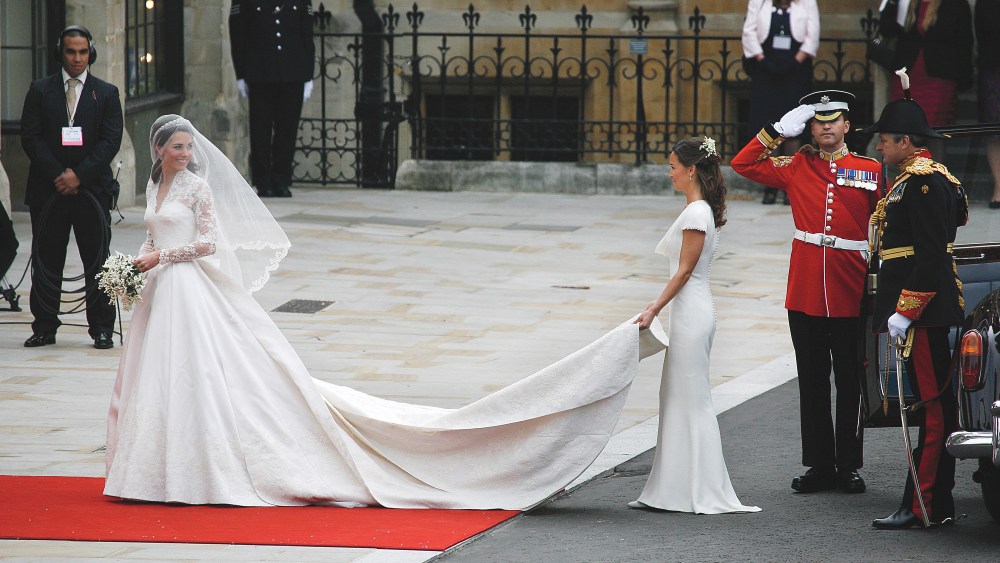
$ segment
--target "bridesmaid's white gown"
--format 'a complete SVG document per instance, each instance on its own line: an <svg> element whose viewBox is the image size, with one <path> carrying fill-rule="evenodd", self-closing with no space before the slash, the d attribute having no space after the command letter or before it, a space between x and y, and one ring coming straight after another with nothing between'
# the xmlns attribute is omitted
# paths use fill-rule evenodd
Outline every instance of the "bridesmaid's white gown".
<svg viewBox="0 0 1000 563"><path fill-rule="evenodd" d="M159 210L155 209L157 186L149 184L145 219L149 234L144 249L165 249L179 260L151 269L123 349L108 418L106 495L132 499L195 504L384 506L406 508L525 509L562 490L594 460L610 439L640 359L664 349L654 333L626 322L587 347L510 386L460 409L433 408L384 400L348 388L313 379L286 339L250 294L218 268L218 255L202 251L215 241L216 223L209 187L194 174L180 172Z"/></svg>
<svg viewBox="0 0 1000 563"><path fill-rule="evenodd" d="M732 486L723 454L719 426L712 401L709 378L709 359L716 326L716 315L709 283L709 272L718 245L718 233L711 208L704 200L688 204L658 245L655 252L668 256L671 272L677 272L684 229L692 229L705 232L705 243L694 270L687 283L668 305L668 334L670 345L664 359L660 391L660 416L656 450L651 471L638 501L648 506L666 510L710 514L759 511L759 507L742 505Z"/></svg>

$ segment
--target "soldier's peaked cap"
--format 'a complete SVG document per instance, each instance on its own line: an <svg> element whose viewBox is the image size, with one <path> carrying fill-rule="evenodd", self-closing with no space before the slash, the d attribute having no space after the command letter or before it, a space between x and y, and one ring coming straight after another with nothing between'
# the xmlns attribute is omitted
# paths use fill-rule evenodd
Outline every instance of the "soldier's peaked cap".
<svg viewBox="0 0 1000 563"><path fill-rule="evenodd" d="M814 117L817 121L833 121L837 119L845 112L849 111L849 104L856 99L855 95L849 92L840 90L821 90L803 96L799 101L800 104L811 105L814 109L816 113Z"/></svg>

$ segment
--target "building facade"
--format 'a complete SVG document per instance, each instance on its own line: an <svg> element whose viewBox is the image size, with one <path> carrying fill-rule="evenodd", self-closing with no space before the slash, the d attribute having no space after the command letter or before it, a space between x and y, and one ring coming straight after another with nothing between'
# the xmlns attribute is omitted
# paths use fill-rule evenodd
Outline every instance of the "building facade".
<svg viewBox="0 0 1000 563"><path fill-rule="evenodd" d="M748 94L739 41L747 0L565 0L471 3L467 0L431 0L393 4L388 1L315 0L317 52L316 89L302 112L295 175L302 184L393 187L401 166L411 187L443 189L458 168L471 166L520 181L510 170L560 176L570 184L605 167L616 166L638 183L663 182L662 167L670 146L681 136L706 133L723 139L724 154L733 154L749 133L740 129ZM0 198L20 211L28 165L19 140L20 111L29 81L59 70L53 51L60 30L67 24L82 24L92 32L99 56L91 71L120 88L127 129L119 157L122 207L133 204L143 193L150 163L147 140L149 126L160 114L179 113L189 118L245 172L249 148L245 101L237 95L228 39L229 3L192 0L0 0L0 118ZM873 0L820 2L823 27L818 82L825 85L847 84L874 104L871 70L864 64L862 19L879 4Z"/></svg>

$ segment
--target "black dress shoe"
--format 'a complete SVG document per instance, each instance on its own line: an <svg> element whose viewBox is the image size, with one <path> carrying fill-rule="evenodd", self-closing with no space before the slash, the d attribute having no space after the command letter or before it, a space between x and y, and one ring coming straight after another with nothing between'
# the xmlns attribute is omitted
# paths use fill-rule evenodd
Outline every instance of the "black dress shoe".
<svg viewBox="0 0 1000 563"><path fill-rule="evenodd" d="M766 188L762 200L762 204L769 205L776 203L777 189L775 188Z"/></svg>
<svg viewBox="0 0 1000 563"><path fill-rule="evenodd" d="M285 186L275 187L273 195L276 197L293 197L289 187Z"/></svg>
<svg viewBox="0 0 1000 563"><path fill-rule="evenodd" d="M921 518L909 509L900 508L893 514L884 518L874 519L872 522L872 526L878 529L893 530L898 530L907 529L915 526L920 527L924 526Z"/></svg>
<svg viewBox="0 0 1000 563"><path fill-rule="evenodd" d="M866 491L866 483L856 470L843 470L838 472L837 477L837 488L842 492L850 494L862 493Z"/></svg>
<svg viewBox="0 0 1000 563"><path fill-rule="evenodd" d="M114 345L111 333L101 332L94 339L94 348L99 349L108 349L113 348Z"/></svg>
<svg viewBox="0 0 1000 563"><path fill-rule="evenodd" d="M262 198L267 197L272 197L276 194L269 188L259 187L257 189L258 196Z"/></svg>
<svg viewBox="0 0 1000 563"><path fill-rule="evenodd" d="M794 490L800 493L810 493L825 490L829 490L837 488L837 475L835 470L831 469L823 469L811 468L802 476L794 478L791 485Z"/></svg>
<svg viewBox="0 0 1000 563"><path fill-rule="evenodd" d="M1000 201L990 201L989 204L989 208L992 209L1000 209Z"/></svg>
<svg viewBox="0 0 1000 563"><path fill-rule="evenodd" d="M24 347L36 347L54 344L56 343L56 337L55 333L48 333L36 332L24 342Z"/></svg>

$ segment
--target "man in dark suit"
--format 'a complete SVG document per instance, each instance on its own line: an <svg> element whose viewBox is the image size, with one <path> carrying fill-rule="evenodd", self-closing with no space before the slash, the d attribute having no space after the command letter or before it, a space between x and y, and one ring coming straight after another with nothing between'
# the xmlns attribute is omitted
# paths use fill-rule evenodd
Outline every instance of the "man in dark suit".
<svg viewBox="0 0 1000 563"><path fill-rule="evenodd" d="M311 95L314 61L312 4L310 0L232 0L229 22L230 42L239 93L249 98L250 164L253 183L261 197L290 197L293 160L299 120L304 102Z"/></svg>
<svg viewBox="0 0 1000 563"><path fill-rule="evenodd" d="M56 56L63 66L60 72L33 82L26 96L22 116L22 145L30 160L25 202L29 207L33 233L31 306L33 335L24 342L26 348L54 344L56 332L61 323L58 318L67 246L72 227L85 271L86 287L86 316L95 348L111 349L115 310L104 293L97 288L95 277L109 254L110 233L110 211L117 188L110 165L119 150L123 133L123 115L118 89L87 72L96 57L91 34L82 26L69 26L60 34Z"/></svg>
<svg viewBox="0 0 1000 563"><path fill-rule="evenodd" d="M968 221L968 203L962 184L927 151L927 139L944 137L929 127L923 109L909 97L908 79L904 78L905 99L889 102L879 120L870 130L879 134L878 149L887 165L898 167L900 173L872 216L877 229L878 253L881 261L876 287L873 324L881 331L888 331L891 339L904 338L912 345L905 366L911 389L922 405L923 421L912 457L921 496L916 495L914 477L908 472L901 505L893 515L873 520L872 525L880 529L903 529L923 524L923 515L931 524L951 522L955 515L953 495L955 460L945 449L946 438L957 428L956 400L949 372L951 355L948 334L951 326L961 324L964 317L964 302L952 252L957 230Z"/></svg>

